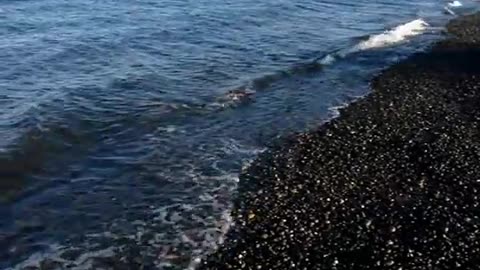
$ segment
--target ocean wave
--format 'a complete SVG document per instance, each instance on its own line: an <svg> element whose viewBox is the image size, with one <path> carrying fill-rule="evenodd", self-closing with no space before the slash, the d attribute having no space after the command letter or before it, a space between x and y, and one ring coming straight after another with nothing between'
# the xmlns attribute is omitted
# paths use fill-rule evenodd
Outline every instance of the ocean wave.
<svg viewBox="0 0 480 270"><path fill-rule="evenodd" d="M114 256L114 251L112 247L104 249L86 252L80 255L73 260L67 260L65 254L75 252L74 248L64 246L57 244L51 244L45 251L32 254L27 259L15 266L7 269L6 270L41 269L45 268L48 264L53 269L62 269L67 264L69 269L76 270L85 270L94 268L94 261L104 258L110 258Z"/></svg>
<svg viewBox="0 0 480 270"><path fill-rule="evenodd" d="M344 58L354 53L374 49L382 48L395 45L405 41L409 38L419 35L425 32L430 25L423 19L417 19L395 27L382 33L369 36L366 40L361 41L352 47L347 48L334 51L312 60L297 64L289 68L255 78L227 93L226 97L229 97L228 93L253 93L267 88L276 82L293 77L305 75L321 71L327 66L333 64L336 60Z"/></svg>
<svg viewBox="0 0 480 270"><path fill-rule="evenodd" d="M371 36L368 40L361 42L353 48L353 51L359 50L358 51L371 49L384 47L393 45L404 41L408 38L422 34L427 28L430 25L422 19L417 19L410 22L398 26L393 29L380 34Z"/></svg>
<svg viewBox="0 0 480 270"><path fill-rule="evenodd" d="M447 6L448 7L444 7L444 11L448 14L455 16L456 16L456 13L451 9Z"/></svg>
<svg viewBox="0 0 480 270"><path fill-rule="evenodd" d="M453 15L451 16L456 16L457 14L454 10L463 6L463 4L459 1L455 0L448 3L447 4L444 8L444 11L448 14Z"/></svg>
<svg viewBox="0 0 480 270"><path fill-rule="evenodd" d="M140 204L134 207L128 207L125 212L111 220L105 228L90 231L80 239L67 239L59 245L54 244L42 246L42 250L27 257L19 258L10 269L41 268L46 265L53 265L58 269L68 268L75 269L98 269L107 264L132 269L139 269L139 263L157 270L179 266L183 269L194 269L206 255L215 250L221 245L232 223L231 211L232 207L231 199L238 183L238 173L245 160L251 160L262 150L252 145L248 145L233 139L225 139L218 143L215 153L207 152L200 155L197 159L208 160L208 170L200 164L189 164L180 170L155 170L156 176L164 181L172 180L171 184L182 186L184 194L158 204L152 203ZM223 158L230 160L237 155L244 157L239 163L235 171L226 169ZM8 250L16 248L16 243L11 243Z"/></svg>
<svg viewBox="0 0 480 270"><path fill-rule="evenodd" d="M424 33L430 25L422 19L417 19L407 23L399 25L390 30L385 31L382 33L369 36L368 39L361 41L352 47L337 51L338 52L331 53L319 59L319 63L326 65L329 65L335 62L335 60L344 58L352 54L363 51L382 48L395 45L414 37Z"/></svg>
<svg viewBox="0 0 480 270"><path fill-rule="evenodd" d="M155 88L146 82L147 78L128 77L123 80L113 80L111 87L119 88L118 95L101 96L78 95L54 97L59 98L70 107L80 108L80 112L74 112L73 121L71 115L54 121L42 119L28 125L27 129L22 131L20 137L16 139L15 149L6 151L4 156L9 158L0 158L5 165L0 167L0 174L7 175L13 179L19 179L45 168L46 162L58 153L68 153L71 148L80 145L89 145L94 140L88 132L98 133L115 132L119 123L128 122L135 120L135 124L148 126L151 122L158 122L163 119L171 119L173 115L197 115L207 113L214 113L224 109L246 104L253 100L256 92L266 89L278 81L298 76L305 76L322 70L325 66L333 64L335 60L356 52L389 46L399 43L413 36L419 35L427 29L428 25L423 19L416 19L380 34L374 35L352 47L327 54L320 58L299 63L283 70L260 76L252 79L246 83L210 100L190 102L181 101L165 102L159 97L153 100L147 98L136 100L130 97L137 91L127 91L134 85L143 82L142 86L148 85ZM53 108L29 104L15 109L18 118L25 120L35 113L34 118L38 115L37 111L43 112L53 110L58 112L61 108ZM163 128L155 127L168 133L173 133L176 129L171 125L167 125ZM8 112L0 115L0 120L7 121L13 119ZM135 108L136 115L134 118L131 113L127 113L129 108ZM95 127L85 127L85 123L94 121ZM81 128L71 127L78 121ZM53 95L42 97L42 101ZM98 124L95 119L102 119ZM92 95L97 92L90 91ZM97 117L90 119L92 115Z"/></svg>
<svg viewBox="0 0 480 270"><path fill-rule="evenodd" d="M456 1L449 2L447 5L450 7L460 7L464 5L459 1L455 0Z"/></svg>

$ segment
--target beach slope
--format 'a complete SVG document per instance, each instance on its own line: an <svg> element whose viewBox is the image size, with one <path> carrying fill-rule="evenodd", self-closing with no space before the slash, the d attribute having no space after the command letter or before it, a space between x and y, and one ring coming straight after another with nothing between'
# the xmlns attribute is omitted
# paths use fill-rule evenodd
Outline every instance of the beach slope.
<svg viewBox="0 0 480 270"><path fill-rule="evenodd" d="M417 54L387 69L372 81L372 93L342 110L340 116L316 130L295 136L261 155L242 176L239 193L233 213L235 224L221 248L202 262L200 269L442 269L480 269L480 31L480 15L476 14L456 19L449 23L447 38L436 44L427 52Z"/></svg>

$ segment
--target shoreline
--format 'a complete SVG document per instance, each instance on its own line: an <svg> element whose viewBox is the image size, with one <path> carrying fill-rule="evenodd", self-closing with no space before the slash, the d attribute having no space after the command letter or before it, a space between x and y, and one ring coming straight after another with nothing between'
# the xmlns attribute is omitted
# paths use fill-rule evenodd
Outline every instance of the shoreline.
<svg viewBox="0 0 480 270"><path fill-rule="evenodd" d="M235 223L221 248L201 263L201 269L477 269L480 262L480 172L480 20L480 13L453 19L447 26L449 37L437 43L427 52L418 53L385 70L372 81L370 94L340 110L340 116L312 131L292 137L262 154L241 177L240 185L232 216Z"/></svg>

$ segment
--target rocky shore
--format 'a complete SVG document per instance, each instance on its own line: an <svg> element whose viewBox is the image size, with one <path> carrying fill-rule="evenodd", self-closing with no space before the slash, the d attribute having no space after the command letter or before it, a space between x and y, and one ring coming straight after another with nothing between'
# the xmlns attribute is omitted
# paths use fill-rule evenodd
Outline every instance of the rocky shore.
<svg viewBox="0 0 480 270"><path fill-rule="evenodd" d="M401 269L480 269L480 14L455 19L449 25L447 38L433 46L429 52L417 54L385 71L373 80L371 94L341 111L341 116L314 131L296 136L265 153L242 175L239 196L233 213L235 224L222 247L203 262L199 269Z"/></svg>

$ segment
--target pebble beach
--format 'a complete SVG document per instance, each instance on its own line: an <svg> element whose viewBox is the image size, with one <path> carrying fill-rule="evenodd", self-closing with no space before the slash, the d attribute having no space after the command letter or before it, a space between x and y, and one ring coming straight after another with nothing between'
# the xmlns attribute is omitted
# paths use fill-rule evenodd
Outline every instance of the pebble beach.
<svg viewBox="0 0 480 270"><path fill-rule="evenodd" d="M426 52L417 53L385 70L372 81L370 94L341 110L339 117L312 131L291 136L262 154L240 177L240 185L233 213L234 224L221 247L202 262L200 269L394 269L479 269L480 259L480 61L480 13L453 19L446 27L445 39L435 44Z"/></svg>

